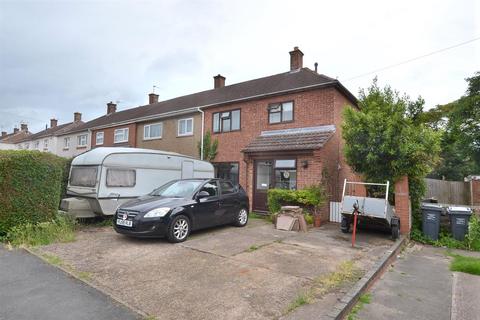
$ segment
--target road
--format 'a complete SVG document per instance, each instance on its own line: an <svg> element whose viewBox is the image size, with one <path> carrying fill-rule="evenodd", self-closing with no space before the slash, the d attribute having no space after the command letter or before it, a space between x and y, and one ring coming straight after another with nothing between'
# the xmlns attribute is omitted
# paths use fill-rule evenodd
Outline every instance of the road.
<svg viewBox="0 0 480 320"><path fill-rule="evenodd" d="M18 320L29 319L44 320L69 319L74 320L107 319L111 320L118 319L139 319L138 315L125 307L115 302L107 296L93 288L69 276L62 271L21 249L9 251L0 245L0 320L14 319Z"/></svg>

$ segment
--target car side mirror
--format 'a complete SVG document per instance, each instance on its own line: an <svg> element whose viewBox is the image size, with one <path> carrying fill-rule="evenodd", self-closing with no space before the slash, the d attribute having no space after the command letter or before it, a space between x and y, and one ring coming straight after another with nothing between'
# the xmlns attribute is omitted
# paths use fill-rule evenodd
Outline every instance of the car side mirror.
<svg viewBox="0 0 480 320"><path fill-rule="evenodd" d="M211 195L206 191L201 191L197 193L196 198L197 201L201 199L209 197Z"/></svg>

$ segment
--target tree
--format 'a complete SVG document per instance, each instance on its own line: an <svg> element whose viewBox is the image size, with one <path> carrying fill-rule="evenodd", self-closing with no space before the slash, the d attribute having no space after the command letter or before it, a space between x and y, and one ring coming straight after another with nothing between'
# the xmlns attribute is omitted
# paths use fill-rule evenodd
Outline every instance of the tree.
<svg viewBox="0 0 480 320"><path fill-rule="evenodd" d="M352 108L346 108L344 114L343 137L347 143L344 150L347 162L354 171L362 174L367 181L375 182L388 180L394 183L403 176L408 175L413 209L418 211L418 204L425 190L423 179L432 169L437 162L440 149L440 136L436 131L422 123L419 118L422 114L424 101L420 98L412 102L408 96L401 96L389 87L379 88L375 78L373 84L366 90L360 90L359 111Z"/></svg>
<svg viewBox="0 0 480 320"><path fill-rule="evenodd" d="M218 139L212 140L211 134L209 130L205 133L203 142L203 158L202 155L202 146L200 141L198 144L198 149L200 158L206 161L212 162L216 156L218 151Z"/></svg>
<svg viewBox="0 0 480 320"><path fill-rule="evenodd" d="M424 113L422 117L425 123L442 133L441 148L441 160L439 164L429 176L437 178L444 178L448 180L462 180L466 175L480 173L480 72L477 72L474 76L466 79L468 86L466 94L459 99L455 101L445 105L438 106Z"/></svg>

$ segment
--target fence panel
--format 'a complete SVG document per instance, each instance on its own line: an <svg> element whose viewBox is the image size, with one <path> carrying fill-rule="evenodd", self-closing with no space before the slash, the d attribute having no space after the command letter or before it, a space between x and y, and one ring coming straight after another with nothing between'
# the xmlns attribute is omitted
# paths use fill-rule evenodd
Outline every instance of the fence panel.
<svg viewBox="0 0 480 320"><path fill-rule="evenodd" d="M470 182L454 181L448 181L432 179L425 179L426 185L426 193L425 198L433 198L437 199L439 203L445 204L460 205L470 205Z"/></svg>
<svg viewBox="0 0 480 320"><path fill-rule="evenodd" d="M342 217L340 212L341 208L341 203L339 202L330 202L330 216L329 220L332 222L335 222L340 223Z"/></svg>

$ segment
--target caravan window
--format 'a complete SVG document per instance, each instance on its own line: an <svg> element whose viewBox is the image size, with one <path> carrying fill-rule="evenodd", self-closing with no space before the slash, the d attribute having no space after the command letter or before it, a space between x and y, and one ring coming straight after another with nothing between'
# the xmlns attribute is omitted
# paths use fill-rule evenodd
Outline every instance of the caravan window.
<svg viewBox="0 0 480 320"><path fill-rule="evenodd" d="M109 187L131 187L135 186L136 182L136 171L129 169L107 169L106 184Z"/></svg>
<svg viewBox="0 0 480 320"><path fill-rule="evenodd" d="M70 176L70 185L72 186L93 187L96 185L97 175L97 167L91 167L85 166L87 167L72 167L72 168Z"/></svg>

